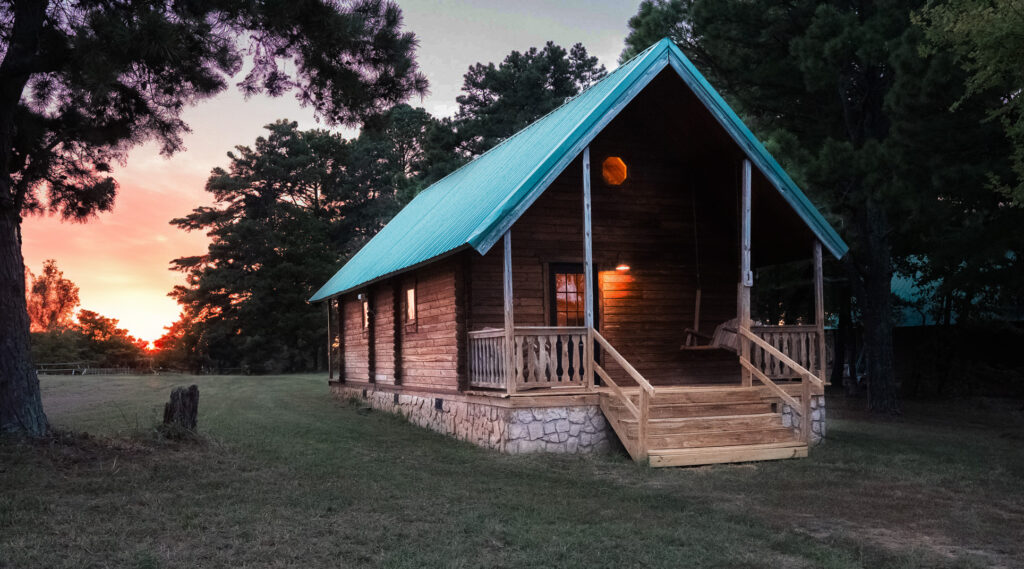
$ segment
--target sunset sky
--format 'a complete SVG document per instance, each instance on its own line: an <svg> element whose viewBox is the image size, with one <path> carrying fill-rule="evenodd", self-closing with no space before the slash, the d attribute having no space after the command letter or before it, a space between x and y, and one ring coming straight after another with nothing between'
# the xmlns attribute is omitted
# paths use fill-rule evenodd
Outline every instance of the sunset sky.
<svg viewBox="0 0 1024 569"><path fill-rule="evenodd" d="M167 224L171 218L183 216L196 206L210 203L203 186L212 167L227 165L226 153L237 144L251 144L262 132L262 126L282 117L297 121L302 128L319 127L309 110L301 108L293 97L244 99L235 88L186 112L184 116L194 132L185 138L186 150L166 160L151 145L137 148L130 154L128 164L114 173L121 187L115 210L83 225L62 223L57 218L27 218L23 228L25 264L37 274L45 259L54 258L67 277L80 286L81 307L118 319L133 335L152 341L162 335L164 327L178 318L178 305L166 295L174 285L184 282L180 274L168 271L168 262L175 257L205 253L207 238L204 234L186 233ZM627 32L627 21L636 11L640 0L558 1L504 1L400 0L406 27L419 37L418 62L430 82L430 95L409 102L439 116L452 115L466 68L477 62L498 62L513 49L521 51L551 40L565 47L580 41L610 69L614 69Z"/></svg>

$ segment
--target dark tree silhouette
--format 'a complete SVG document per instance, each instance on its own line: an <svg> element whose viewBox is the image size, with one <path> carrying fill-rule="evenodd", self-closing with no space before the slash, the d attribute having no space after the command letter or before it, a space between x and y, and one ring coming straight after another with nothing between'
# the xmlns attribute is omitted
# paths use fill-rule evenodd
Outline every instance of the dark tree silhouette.
<svg viewBox="0 0 1024 569"><path fill-rule="evenodd" d="M129 148L145 141L156 141L166 155L178 151L187 128L180 115L184 108L222 91L248 58L254 65L238 84L247 95L263 93L276 96L290 91L329 123L355 124L427 88L414 60L415 37L401 30L401 12L395 4L378 0L214 0L192 1L96 0L74 1L22 0L0 4L0 310L0 431L35 435L45 433L47 425L30 356L20 229L22 214L47 211L78 221L112 208L117 190L111 165L124 161Z"/></svg>

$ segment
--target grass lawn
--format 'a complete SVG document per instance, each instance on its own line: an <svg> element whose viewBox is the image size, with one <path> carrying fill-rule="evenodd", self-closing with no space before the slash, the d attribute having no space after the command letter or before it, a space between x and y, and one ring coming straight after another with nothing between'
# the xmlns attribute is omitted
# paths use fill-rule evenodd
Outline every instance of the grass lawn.
<svg viewBox="0 0 1024 569"><path fill-rule="evenodd" d="M66 437L40 445L0 441L0 568L182 567L816 567L1024 567L1024 421L1020 405L989 401L911 406L904 420L885 422L838 409L842 402L830 399L829 441L804 460L680 469L650 469L636 466L625 456L502 456L407 424L401 419L330 398L323 376L229 377L43 377L44 402L51 422L58 428L92 433L92 438ZM172 386L198 383L203 444L157 443L146 436Z"/></svg>

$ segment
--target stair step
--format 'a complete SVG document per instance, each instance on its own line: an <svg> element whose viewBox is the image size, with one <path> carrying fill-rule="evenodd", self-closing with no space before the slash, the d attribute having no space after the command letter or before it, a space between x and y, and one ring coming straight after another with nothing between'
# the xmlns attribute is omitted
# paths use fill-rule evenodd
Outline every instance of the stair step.
<svg viewBox="0 0 1024 569"><path fill-rule="evenodd" d="M725 463L801 458L807 456L807 445L800 442L788 442L751 445L711 447L683 449L661 449L649 451L649 465L654 467L689 466Z"/></svg>
<svg viewBox="0 0 1024 569"><path fill-rule="evenodd" d="M657 404L648 406L651 419L698 417L715 417L733 415L748 415L772 413L775 411L771 401L759 400L755 402L741 403L709 403ZM611 404L612 408L625 410L625 406L620 400Z"/></svg>
<svg viewBox="0 0 1024 569"><path fill-rule="evenodd" d="M761 413L761 414L671 418L662 418L652 419L648 425L648 434L677 434L712 431L730 431L777 428L782 426L781 413ZM630 431L636 429L638 420L627 414L628 416L622 420Z"/></svg>
<svg viewBox="0 0 1024 569"><path fill-rule="evenodd" d="M695 433L648 435L648 449L697 448L739 446L762 444L797 442L797 436L791 428L778 427L771 429L764 429Z"/></svg>
<svg viewBox="0 0 1024 569"><path fill-rule="evenodd" d="M684 404L706 404L711 403L715 404L759 402L762 398L761 391L759 387L715 386L703 386L676 390L669 388L657 389L656 396L651 399L652 406L657 405ZM638 395L630 395L635 404L638 400Z"/></svg>

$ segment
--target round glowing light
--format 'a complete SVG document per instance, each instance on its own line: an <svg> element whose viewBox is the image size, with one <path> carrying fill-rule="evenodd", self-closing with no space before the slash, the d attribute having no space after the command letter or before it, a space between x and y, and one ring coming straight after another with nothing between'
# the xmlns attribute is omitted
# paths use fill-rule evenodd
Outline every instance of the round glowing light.
<svg viewBox="0 0 1024 569"><path fill-rule="evenodd" d="M627 166L621 158L616 156L610 156L605 159L602 164L602 176L605 183L611 186L618 186L624 183L627 178Z"/></svg>
<svg viewBox="0 0 1024 569"><path fill-rule="evenodd" d="M621 263L616 266L615 270L621 272L626 272L630 270L630 265L623 263Z"/></svg>

